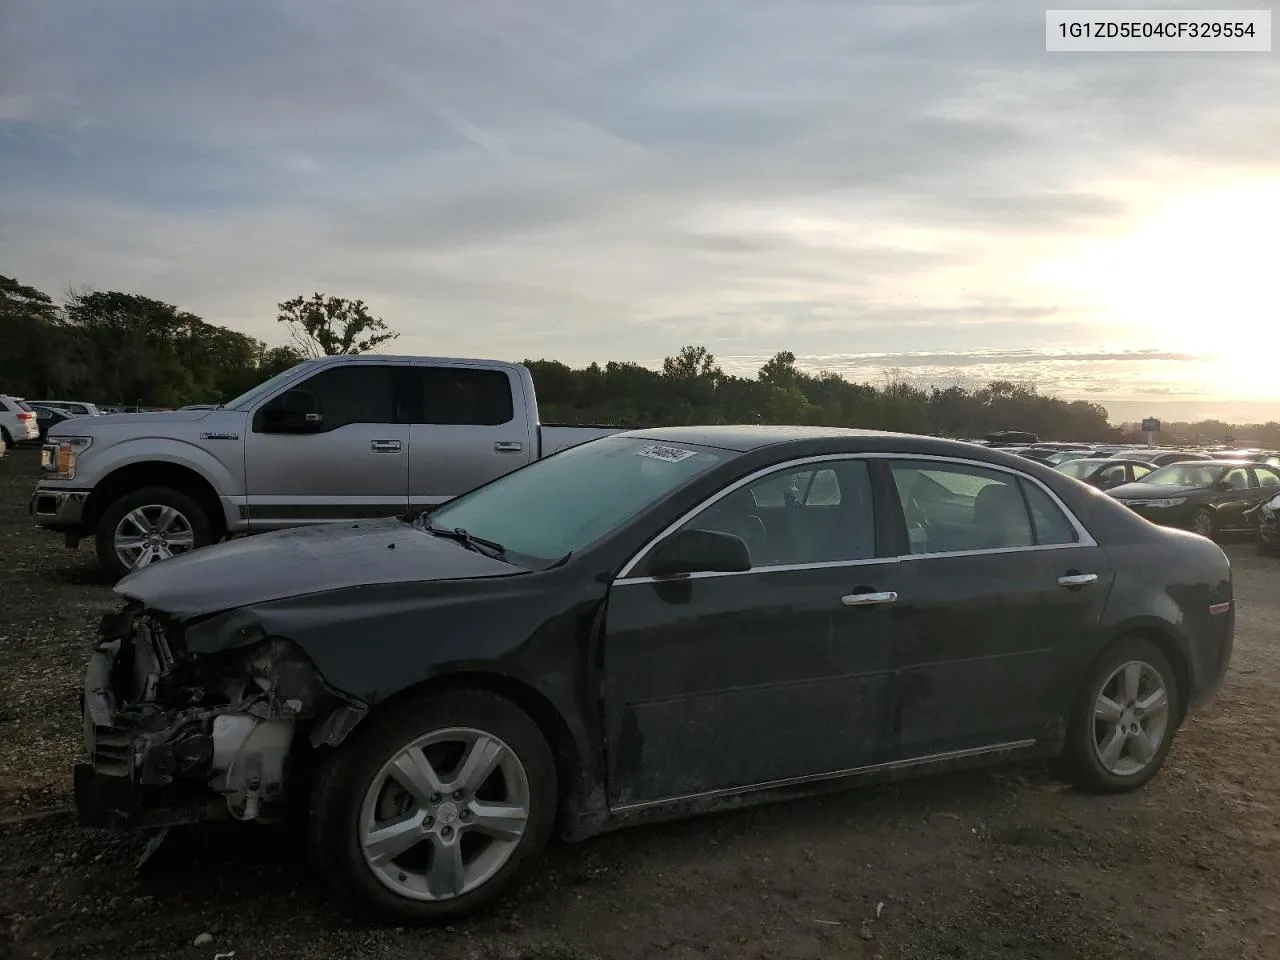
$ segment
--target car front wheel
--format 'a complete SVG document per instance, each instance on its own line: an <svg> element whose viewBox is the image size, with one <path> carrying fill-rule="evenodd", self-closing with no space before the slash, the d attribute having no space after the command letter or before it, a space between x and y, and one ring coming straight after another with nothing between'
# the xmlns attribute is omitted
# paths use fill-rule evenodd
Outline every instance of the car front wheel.
<svg viewBox="0 0 1280 960"><path fill-rule="evenodd" d="M209 544L213 541L209 521L200 505L186 494L170 488L147 488L124 495L107 507L97 526L96 549L101 566L114 580L155 563Z"/></svg>
<svg viewBox="0 0 1280 960"><path fill-rule="evenodd" d="M1190 523L1190 531L1206 538L1213 539L1215 532L1215 523L1213 514L1209 510L1201 508L1192 515Z"/></svg>
<svg viewBox="0 0 1280 960"><path fill-rule="evenodd" d="M487 691L458 689L440 692L398 705L384 716L372 718L320 771L312 791L311 826L313 849L321 868L337 891L359 906L393 923L443 922L485 906L497 898L544 847L554 824L557 799L556 768L547 742L533 720L510 700Z"/></svg>
<svg viewBox="0 0 1280 960"><path fill-rule="evenodd" d="M1093 793L1114 793L1137 789L1153 778L1164 762L1172 744L1180 716L1181 702L1176 676L1168 660L1156 644L1144 638L1132 637L1112 645L1092 666L1074 704L1064 756L1069 773L1078 786Z"/></svg>

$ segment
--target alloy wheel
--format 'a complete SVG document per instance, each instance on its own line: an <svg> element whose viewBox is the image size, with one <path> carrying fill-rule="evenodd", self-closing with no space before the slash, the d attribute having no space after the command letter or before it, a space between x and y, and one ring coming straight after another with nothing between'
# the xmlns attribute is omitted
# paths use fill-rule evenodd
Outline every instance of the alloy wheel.
<svg viewBox="0 0 1280 960"><path fill-rule="evenodd" d="M132 570L141 569L153 563L194 549L195 537L191 522L183 513L171 506L152 504L138 507L126 514L116 526L113 537L113 547L121 563Z"/></svg>
<svg viewBox="0 0 1280 960"><path fill-rule="evenodd" d="M1095 703L1093 722L1093 743L1096 756L1103 768L1113 775L1125 777L1142 773L1158 754L1169 726L1169 694L1163 678L1152 665L1144 661L1134 660L1119 666L1102 685Z"/></svg>
<svg viewBox="0 0 1280 960"><path fill-rule="evenodd" d="M447 900L466 894L490 880L504 867L519 846L530 817L530 787L527 773L517 754L498 737L473 727L440 729L407 744L380 768L365 793L359 820L359 843L367 866L381 883L398 895L415 900Z"/></svg>

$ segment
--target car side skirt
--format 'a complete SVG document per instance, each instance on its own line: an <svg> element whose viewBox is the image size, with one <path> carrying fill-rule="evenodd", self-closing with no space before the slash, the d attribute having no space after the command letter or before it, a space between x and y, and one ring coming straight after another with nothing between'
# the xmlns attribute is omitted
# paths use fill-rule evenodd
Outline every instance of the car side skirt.
<svg viewBox="0 0 1280 960"><path fill-rule="evenodd" d="M678 819L847 790L854 787L926 777L935 774L990 766L1053 755L1060 751L1062 743L1051 740L1027 739L882 763L821 774L732 788L713 790L691 795L614 807L603 820L587 817L563 825L562 834L567 840L581 840L596 834L638 824Z"/></svg>

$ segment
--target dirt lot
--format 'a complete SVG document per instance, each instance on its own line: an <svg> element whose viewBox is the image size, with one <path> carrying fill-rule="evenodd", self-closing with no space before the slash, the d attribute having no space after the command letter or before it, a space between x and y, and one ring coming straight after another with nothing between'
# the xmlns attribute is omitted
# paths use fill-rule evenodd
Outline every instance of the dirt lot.
<svg viewBox="0 0 1280 960"><path fill-rule="evenodd" d="M510 958L514 960L583 960L590 957L827 958L1169 958L1280 957L1280 770L1276 765L1280 727L1280 562L1258 558L1249 544L1231 545L1239 600L1237 648L1229 680L1218 701L1184 728L1163 774L1140 795L1106 799L1079 795L1055 782L1040 765L946 777L629 832L553 849L525 886L495 913L452 928L426 931L379 928L348 916L317 882L304 850L290 831L244 827L171 834L155 858L135 875L139 842L79 827L70 812L70 769L79 752L76 694L93 627L113 597L95 573L90 552L68 553L57 539L31 527L25 512L37 461L24 449L0 461L0 957L92 957L267 958ZM213 942L192 945L205 932Z"/></svg>

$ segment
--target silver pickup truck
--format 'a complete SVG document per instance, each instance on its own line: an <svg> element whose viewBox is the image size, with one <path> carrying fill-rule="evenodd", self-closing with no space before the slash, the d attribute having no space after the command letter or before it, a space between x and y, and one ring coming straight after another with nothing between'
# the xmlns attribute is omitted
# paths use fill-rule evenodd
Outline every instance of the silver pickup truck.
<svg viewBox="0 0 1280 960"><path fill-rule="evenodd" d="M68 547L94 536L100 563L114 577L232 535L324 522L418 513L543 456L619 430L605 427L553 427L540 425L532 377L525 366L497 361L385 356L341 356L305 361L215 409L80 417L52 428L42 452L42 474L29 507L37 525L65 534Z"/></svg>

